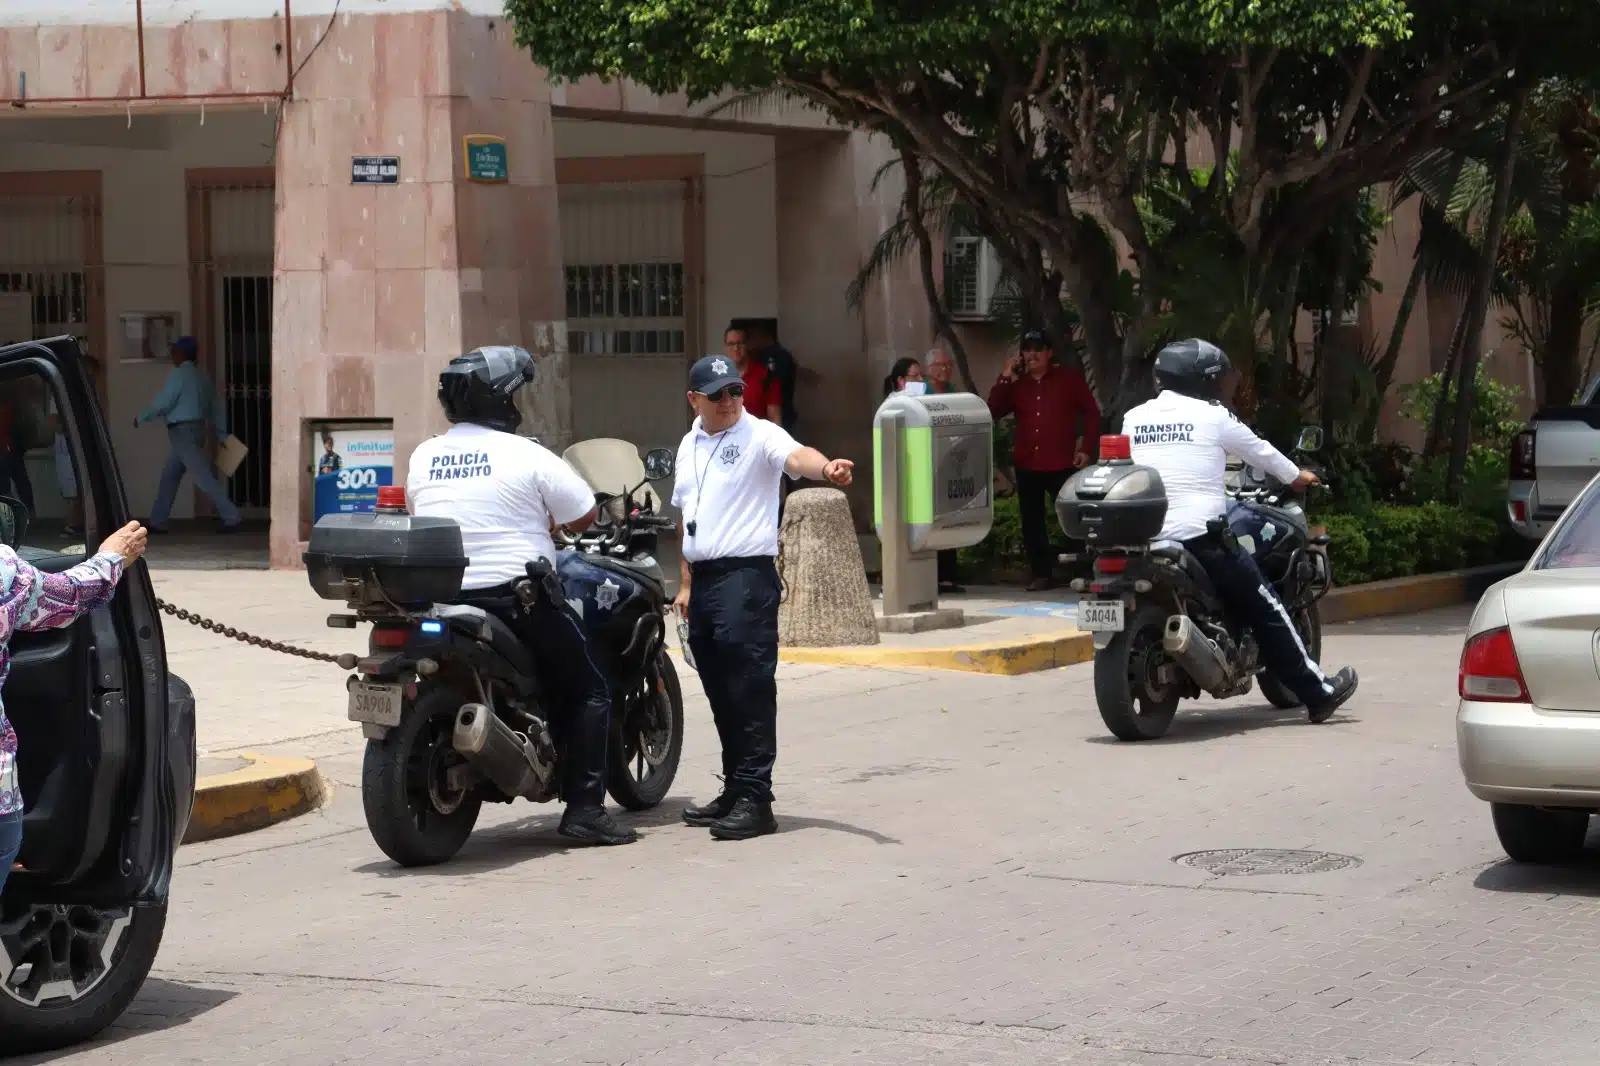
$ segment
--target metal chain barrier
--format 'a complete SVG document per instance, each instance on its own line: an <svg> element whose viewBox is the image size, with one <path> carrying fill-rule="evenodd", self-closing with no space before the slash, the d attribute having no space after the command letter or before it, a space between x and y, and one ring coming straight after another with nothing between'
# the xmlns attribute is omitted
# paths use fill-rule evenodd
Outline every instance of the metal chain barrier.
<svg viewBox="0 0 1600 1066"><path fill-rule="evenodd" d="M252 646L318 662L338 663L340 656L310 650L256 636L217 622L158 599L156 604L162 612L203 629Z"/></svg>

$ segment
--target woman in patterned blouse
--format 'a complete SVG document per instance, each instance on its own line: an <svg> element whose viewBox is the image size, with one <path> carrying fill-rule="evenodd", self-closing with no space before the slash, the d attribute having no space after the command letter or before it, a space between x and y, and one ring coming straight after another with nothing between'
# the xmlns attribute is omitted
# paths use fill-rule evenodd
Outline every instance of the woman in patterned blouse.
<svg viewBox="0 0 1600 1066"><path fill-rule="evenodd" d="M135 521L107 538L98 554L62 574L45 574L25 562L9 547L0 545L0 687L10 670L10 639L15 632L67 627L80 616L109 602L126 566L137 560L144 553L148 532ZM24 807L16 773L17 738L0 705L0 889L4 886L21 844Z"/></svg>

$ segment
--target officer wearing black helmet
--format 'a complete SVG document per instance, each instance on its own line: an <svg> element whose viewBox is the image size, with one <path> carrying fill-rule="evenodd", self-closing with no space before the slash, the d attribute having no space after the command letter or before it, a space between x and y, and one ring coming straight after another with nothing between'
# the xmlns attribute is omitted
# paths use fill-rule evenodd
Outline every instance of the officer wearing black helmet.
<svg viewBox="0 0 1600 1066"><path fill-rule="evenodd" d="M516 434L522 418L514 394L534 378L534 360L522 347L482 347L453 360L441 374L438 395L452 429L421 444L410 457L406 493L413 514L451 517L459 523L469 563L463 582L463 602L483 607L506 621L534 654L542 682L552 690L563 714L553 724L563 749L561 790L567 806L557 832L580 843L627 844L637 839L633 830L619 826L604 808L606 748L610 709L609 686L578 615L566 601L544 598L529 609L520 604L512 588L535 559L556 560L552 530L559 525L575 532L590 526L596 515L594 492L563 460L533 440Z"/></svg>
<svg viewBox="0 0 1600 1066"><path fill-rule="evenodd" d="M1350 667L1328 677L1308 653L1285 609L1249 554L1208 531L1207 523L1226 512L1225 473L1228 456L1238 458L1299 489L1317 482L1316 475L1299 467L1237 419L1223 403L1223 390L1233 371L1226 355L1215 345L1197 338L1170 343L1157 356L1154 369L1160 393L1156 398L1129 411L1123 418L1123 433L1130 438L1133 461L1159 471L1168 497L1168 511L1160 539L1182 542L1206 570L1230 612L1254 631L1266 668L1302 700L1312 722L1323 722L1355 693L1358 677Z"/></svg>

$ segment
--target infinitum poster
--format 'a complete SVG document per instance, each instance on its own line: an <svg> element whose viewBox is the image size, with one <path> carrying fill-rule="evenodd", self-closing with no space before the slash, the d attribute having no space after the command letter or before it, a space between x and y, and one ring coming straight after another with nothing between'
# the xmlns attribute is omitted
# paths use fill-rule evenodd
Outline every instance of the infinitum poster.
<svg viewBox="0 0 1600 1066"><path fill-rule="evenodd" d="M330 423L314 428L311 459L314 481L314 521L327 514L364 512L375 510L378 488L393 484L394 448L392 422L363 425Z"/></svg>

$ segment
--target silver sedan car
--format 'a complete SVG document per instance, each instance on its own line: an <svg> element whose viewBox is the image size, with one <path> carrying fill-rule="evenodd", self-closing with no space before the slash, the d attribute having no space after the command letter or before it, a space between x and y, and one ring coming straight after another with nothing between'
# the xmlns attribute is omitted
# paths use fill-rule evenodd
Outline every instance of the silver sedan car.
<svg viewBox="0 0 1600 1066"><path fill-rule="evenodd" d="M1489 802L1497 835L1508 856L1520 862L1558 863L1576 860L1582 852L1591 814L1600 810L1600 486L1597 478L1574 500L1522 572L1493 586L1480 600L1469 627L1460 665L1457 734L1460 765L1471 793Z"/></svg>

